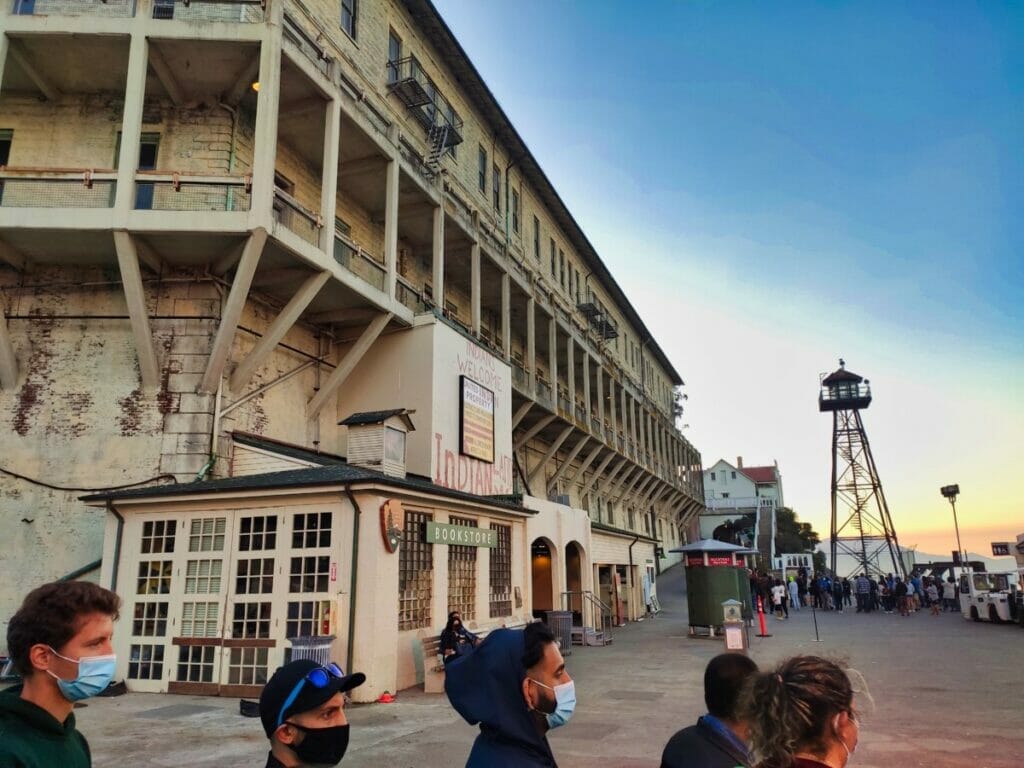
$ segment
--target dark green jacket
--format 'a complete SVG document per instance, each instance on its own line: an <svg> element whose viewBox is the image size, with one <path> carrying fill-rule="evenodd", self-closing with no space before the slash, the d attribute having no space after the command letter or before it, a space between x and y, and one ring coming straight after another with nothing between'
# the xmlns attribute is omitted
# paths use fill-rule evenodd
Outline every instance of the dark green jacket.
<svg viewBox="0 0 1024 768"><path fill-rule="evenodd" d="M91 754L84 736L76 730L74 713L70 714L63 725L46 711L34 704L20 698L21 686L16 687L0 692L0 768L91 768Z"/></svg>

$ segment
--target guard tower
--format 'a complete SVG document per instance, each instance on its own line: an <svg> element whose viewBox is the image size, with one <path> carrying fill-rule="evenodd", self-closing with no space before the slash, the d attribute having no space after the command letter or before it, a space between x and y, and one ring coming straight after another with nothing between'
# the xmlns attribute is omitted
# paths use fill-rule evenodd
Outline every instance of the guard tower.
<svg viewBox="0 0 1024 768"><path fill-rule="evenodd" d="M833 413L831 505L831 571L837 574L838 555L848 555L856 560L856 568L850 573L870 573L881 576L888 572L904 577L905 573L902 555L860 413L871 404L870 382L845 368L845 361L841 359L839 369L828 375L822 375L818 410Z"/></svg>

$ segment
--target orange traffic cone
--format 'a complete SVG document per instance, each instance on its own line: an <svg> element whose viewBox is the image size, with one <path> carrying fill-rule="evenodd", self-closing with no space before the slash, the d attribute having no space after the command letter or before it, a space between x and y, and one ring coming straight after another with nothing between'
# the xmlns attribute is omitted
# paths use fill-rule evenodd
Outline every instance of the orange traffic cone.
<svg viewBox="0 0 1024 768"><path fill-rule="evenodd" d="M396 697L386 690L377 700L377 703L382 703L387 704L396 702Z"/></svg>

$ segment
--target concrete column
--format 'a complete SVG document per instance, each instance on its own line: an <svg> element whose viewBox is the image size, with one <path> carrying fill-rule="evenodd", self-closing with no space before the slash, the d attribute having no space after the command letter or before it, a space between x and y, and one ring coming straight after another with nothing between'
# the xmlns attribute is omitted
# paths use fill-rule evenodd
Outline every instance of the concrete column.
<svg viewBox="0 0 1024 768"><path fill-rule="evenodd" d="M132 237L127 231L115 230L113 234L118 263L137 352L141 381L144 388L155 389L160 385L160 367L150 328L144 287L141 278L138 256Z"/></svg>
<svg viewBox="0 0 1024 768"><path fill-rule="evenodd" d="M536 392L536 338L535 315L535 300L532 295L527 298L526 310L527 332L526 364L529 371L529 386L532 393Z"/></svg>
<svg viewBox="0 0 1024 768"><path fill-rule="evenodd" d="M322 224L320 245L329 258L333 259L336 224L336 208L340 146L341 100L335 97L327 105L326 111L322 176L321 205L321 220Z"/></svg>
<svg viewBox="0 0 1024 768"><path fill-rule="evenodd" d="M118 172L115 194L115 217L123 227L126 222L128 212L134 208L135 198L135 175L138 167L145 89L148 66L148 38L143 34L137 32L131 36L129 60L121 129L121 141L118 160Z"/></svg>
<svg viewBox="0 0 1024 768"><path fill-rule="evenodd" d="M266 35L261 42L259 69L260 88L257 101L257 110L254 134L254 149L252 171L252 189L249 222L251 228L262 226L270 231L272 227L272 208L274 196L274 176L280 100L281 66L281 34L272 26L268 26Z"/></svg>
<svg viewBox="0 0 1024 768"><path fill-rule="evenodd" d="M581 361L583 374L584 404L585 417L589 428L591 409L590 364L590 359L589 352L584 348Z"/></svg>
<svg viewBox="0 0 1024 768"><path fill-rule="evenodd" d="M2 83L5 66L9 49L9 40L6 34L0 32L0 83ZM0 11L0 18L6 15L8 9L4 7L4 10Z"/></svg>
<svg viewBox="0 0 1024 768"><path fill-rule="evenodd" d="M558 369L557 346L557 323L553 314L549 319L548 327L549 343L549 372L554 400L554 404L557 409L558 387Z"/></svg>
<svg viewBox="0 0 1024 768"><path fill-rule="evenodd" d="M501 301L502 323L502 346L503 352L506 358L510 357L511 353L511 337L510 274L504 271L501 278Z"/></svg>
<svg viewBox="0 0 1024 768"><path fill-rule="evenodd" d="M570 402L570 410L573 415L575 414L575 369L574 352L575 342L571 330L567 335L567 348L566 352L567 366L567 376L568 398Z"/></svg>
<svg viewBox="0 0 1024 768"><path fill-rule="evenodd" d="M479 335L481 319L481 251L478 243L473 243L471 247L471 284L470 288L471 298L471 327L474 334ZM443 296L437 293L435 288L435 300L443 310Z"/></svg>
<svg viewBox="0 0 1024 768"><path fill-rule="evenodd" d="M443 309L445 270L445 217L443 205L433 208L432 264L433 295Z"/></svg>
<svg viewBox="0 0 1024 768"><path fill-rule="evenodd" d="M392 159L387 163L386 178L385 207L384 238L386 279L385 293L390 297L394 298L397 281L398 216L399 175L400 169L397 159Z"/></svg>
<svg viewBox="0 0 1024 768"><path fill-rule="evenodd" d="M0 389L15 390L19 375L16 355L8 329L7 321L0 309ZM1 33L0 37L5 37Z"/></svg>

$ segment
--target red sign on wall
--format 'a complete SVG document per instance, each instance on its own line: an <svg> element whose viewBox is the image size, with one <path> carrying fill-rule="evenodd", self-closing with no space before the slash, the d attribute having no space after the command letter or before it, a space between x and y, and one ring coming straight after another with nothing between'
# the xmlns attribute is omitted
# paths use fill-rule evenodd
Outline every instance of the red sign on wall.
<svg viewBox="0 0 1024 768"><path fill-rule="evenodd" d="M709 566L733 566L732 556L730 555L708 555L708 562Z"/></svg>
<svg viewBox="0 0 1024 768"><path fill-rule="evenodd" d="M703 555L701 554L688 554L686 562L687 566L703 566L704 562Z"/></svg>

